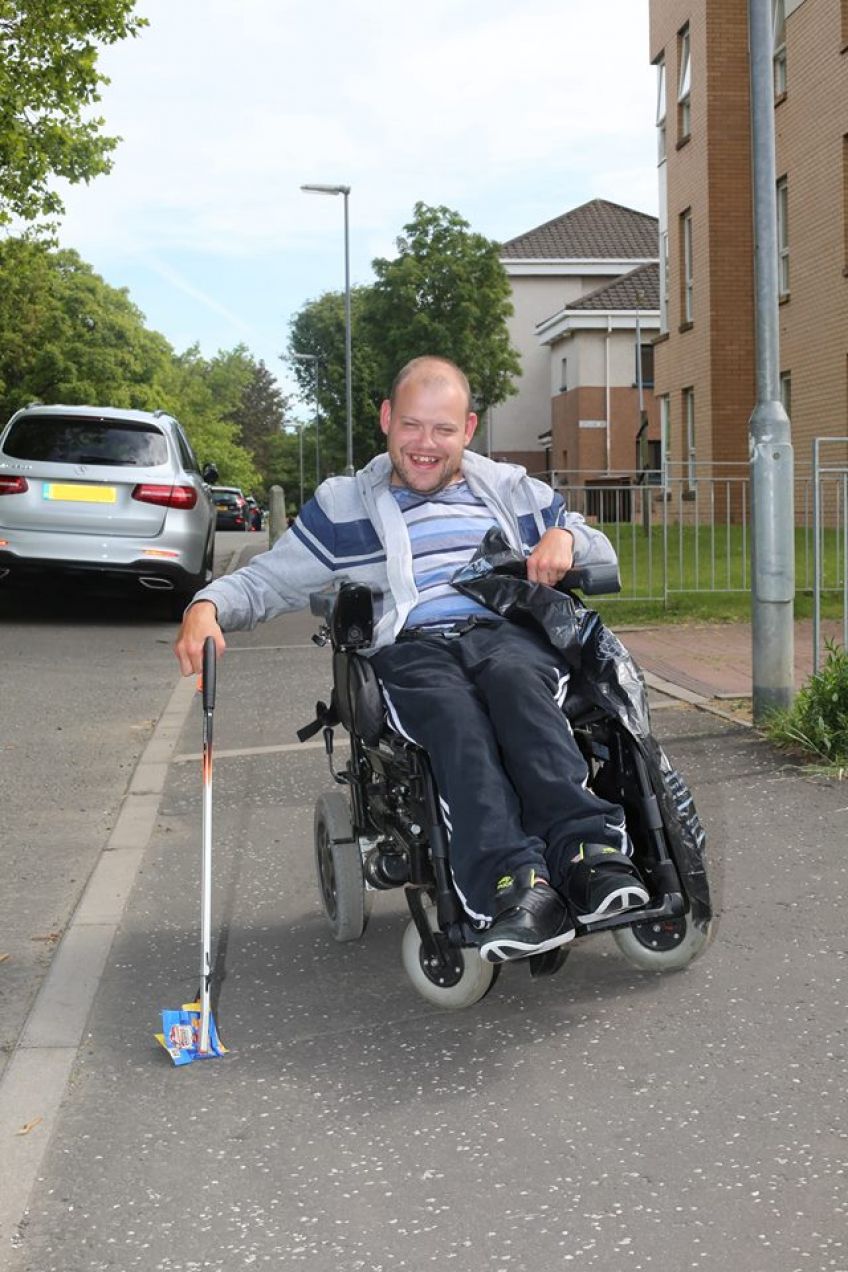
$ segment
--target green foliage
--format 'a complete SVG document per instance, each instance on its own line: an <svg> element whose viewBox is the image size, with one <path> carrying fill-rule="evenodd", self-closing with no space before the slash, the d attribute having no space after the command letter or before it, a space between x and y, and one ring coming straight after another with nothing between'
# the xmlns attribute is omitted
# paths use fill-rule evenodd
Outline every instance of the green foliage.
<svg viewBox="0 0 848 1272"><path fill-rule="evenodd" d="M499 245L470 229L468 222L447 207L430 207L420 202L415 205L414 217L397 240L398 256L392 261L378 258L373 263L377 281L369 293L365 316L367 336L377 354L380 396L386 396L396 373L408 360L426 353L450 358L467 373L480 413L515 392L513 378L522 373L517 351L510 346L506 321L513 311L509 281L499 258Z"/></svg>
<svg viewBox="0 0 848 1272"><path fill-rule="evenodd" d="M848 650L828 642L826 659L820 671L811 677L788 710L774 713L767 726L767 734L772 741L783 748L806 751L829 769L844 770L848 765Z"/></svg>
<svg viewBox="0 0 848 1272"><path fill-rule="evenodd" d="M320 464L322 477L344 471L346 460L345 321L343 292L328 292L304 306L292 321L289 348L290 355L309 355L315 361L292 359L292 367L303 396L306 413L319 415ZM369 289L358 286L351 291L352 402L354 465L360 467L385 448L378 421L380 396L376 389L376 359L363 324L363 315Z"/></svg>
<svg viewBox="0 0 848 1272"><path fill-rule="evenodd" d="M57 215L64 209L60 197L48 188L50 176L59 176L75 184L111 170L110 154L119 139L101 136L102 118L89 118L89 108L100 99L99 87L109 80L97 71L97 45L108 45L138 33L147 20L131 16L136 0L0 0L0 225L16 216L28 221Z"/></svg>
<svg viewBox="0 0 848 1272"><path fill-rule="evenodd" d="M263 361L253 362L242 348L249 364L249 373L236 404L228 413L230 420L238 427L241 444L251 453L256 466L262 475L261 488L258 493L265 499L267 485L274 484L268 480L269 468L273 442L279 437L288 413L288 400L279 387L274 377Z"/></svg>
<svg viewBox="0 0 848 1272"><path fill-rule="evenodd" d="M206 361L195 347L178 357L162 334L147 329L142 315L123 289L110 288L74 251L48 249L46 244L17 238L0 242L0 425L16 410L30 402L84 404L148 410L163 408L181 420L202 462L215 460L222 482L251 488L261 480L252 456L240 443L240 426L233 420L257 366L242 346Z"/></svg>
<svg viewBox="0 0 848 1272"><path fill-rule="evenodd" d="M373 286L351 290L351 322L354 462L358 468L385 448L379 425L379 406L399 369L413 357L432 353L453 359L467 373L481 412L514 392L513 377L521 373L517 352L510 346L506 321L512 310L508 278L499 261L499 245L478 234L454 211L417 204L414 218L397 241L399 256L392 261L378 259L373 262L377 280ZM308 410L318 412L322 475L345 470L346 448L344 294L330 291L305 306L291 323L289 355L309 355L316 361L291 361Z"/></svg>
<svg viewBox="0 0 848 1272"><path fill-rule="evenodd" d="M240 429L231 419L249 379L251 362L242 349L220 353L212 360L204 360L196 346L174 357L159 390L159 406L178 417L185 427L201 464L214 461L219 471L219 484L238 486L248 492L260 484L261 478L251 455L240 443Z"/></svg>
<svg viewBox="0 0 848 1272"><path fill-rule="evenodd" d="M300 507L300 474L301 444L298 428L280 432L271 440L268 451L267 486L279 485L285 493L287 510L293 513ZM315 475L315 433L313 425L303 428L303 476L304 502L312 495L316 486Z"/></svg>
<svg viewBox="0 0 848 1272"><path fill-rule="evenodd" d="M0 244L0 409L3 419L32 400L73 404L106 403L123 408L152 409L160 405L157 389L173 357L169 344L160 334L146 329L141 312L131 303L125 290L109 287L73 250L51 251L40 243L10 238Z"/></svg>

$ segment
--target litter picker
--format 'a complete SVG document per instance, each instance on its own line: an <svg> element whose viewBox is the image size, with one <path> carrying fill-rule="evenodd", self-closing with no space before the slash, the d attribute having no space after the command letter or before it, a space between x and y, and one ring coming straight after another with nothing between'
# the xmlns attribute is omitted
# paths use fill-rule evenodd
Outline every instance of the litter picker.
<svg viewBox="0 0 848 1272"><path fill-rule="evenodd" d="M225 1053L226 1049L220 1042L210 1003L212 973L211 940L212 912L212 789L213 719L216 691L216 649L213 637L209 636L204 642L201 682L203 712L202 781L201 941L200 984L196 1002L186 1004L178 1011L163 1010L162 1015L163 1033L155 1036L171 1056L176 1065L184 1065L198 1059L211 1058Z"/></svg>

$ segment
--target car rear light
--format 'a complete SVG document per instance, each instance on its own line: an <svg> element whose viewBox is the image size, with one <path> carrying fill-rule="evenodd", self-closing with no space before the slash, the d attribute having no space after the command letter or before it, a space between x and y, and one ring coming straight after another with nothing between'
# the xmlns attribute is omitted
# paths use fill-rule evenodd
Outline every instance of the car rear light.
<svg viewBox="0 0 848 1272"><path fill-rule="evenodd" d="M197 502L197 493L193 486L178 486L142 483L135 486L132 493L132 498L138 501L168 507L184 509L189 509L195 506Z"/></svg>
<svg viewBox="0 0 848 1272"><path fill-rule="evenodd" d="M28 483L25 477L19 476L14 476L0 475L0 496L9 494L24 493L28 488Z"/></svg>

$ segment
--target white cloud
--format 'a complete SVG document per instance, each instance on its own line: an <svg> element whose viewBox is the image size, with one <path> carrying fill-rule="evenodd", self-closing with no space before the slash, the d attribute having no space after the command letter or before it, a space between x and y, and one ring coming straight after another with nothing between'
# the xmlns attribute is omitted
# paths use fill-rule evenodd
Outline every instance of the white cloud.
<svg viewBox="0 0 848 1272"><path fill-rule="evenodd" d="M358 227L367 232L406 217L416 199L462 203L481 185L536 166L542 183L579 166L584 176L616 154L627 156L651 134L652 72L647 65L647 5L633 0L610 0L587 9L584 0L531 0L526 6L465 4L434 0L423 15L419 5L376 0L318 5L237 0L147 0L151 27L138 39L106 51L102 62L114 80L102 103L109 127L124 136L112 176L69 196L68 232L85 252L86 240L111 241L117 249L172 247L238 254L313 243L333 231L341 210L299 193L304 181L339 181L353 185Z"/></svg>
<svg viewBox="0 0 848 1272"><path fill-rule="evenodd" d="M139 38L104 50L100 65L113 78L100 103L108 132L122 135L112 175L65 192L68 211L62 237L120 286L122 262L138 267L155 257L167 296L220 312L222 342L239 324L262 325L243 302L248 273L259 296L273 262L278 323L323 288L340 285L342 200L307 196L298 189L306 181L350 183L353 279L365 282L373 255L390 255L416 200L455 207L481 232L506 239L597 195L651 210L657 202L653 131L654 77L648 62L648 0L525 0L430 0L426 7L402 0L179 0L147 0L138 7L151 21ZM197 284L199 262L217 261L215 285ZM241 295L227 294L225 280L239 266ZM184 330L187 315L181 310L173 319Z"/></svg>

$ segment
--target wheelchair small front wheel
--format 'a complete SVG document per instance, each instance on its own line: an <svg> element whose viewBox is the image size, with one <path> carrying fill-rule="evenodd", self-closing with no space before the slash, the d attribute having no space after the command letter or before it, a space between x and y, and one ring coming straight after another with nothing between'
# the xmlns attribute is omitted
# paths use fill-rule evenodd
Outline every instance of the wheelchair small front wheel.
<svg viewBox="0 0 848 1272"><path fill-rule="evenodd" d="M410 921L404 933L401 954L404 969L413 986L420 995L436 1006L449 1009L459 1009L470 1006L482 999L492 986L500 970L499 966L482 960L476 947L452 947L442 933L435 933L444 960L431 962L426 955L414 921ZM432 928L433 906L425 903L425 909Z"/></svg>
<svg viewBox="0 0 848 1272"><path fill-rule="evenodd" d="M348 802L340 793L333 792L321 796L317 801L314 818L315 864L322 907L335 941L346 942L359 939L365 930L369 910L359 845L353 833Z"/></svg>
<svg viewBox="0 0 848 1272"><path fill-rule="evenodd" d="M620 951L631 963L641 970L663 972L681 970L694 960L709 944L711 933L711 922L703 927L694 923L690 914L677 917L659 918L615 929L612 934Z"/></svg>

